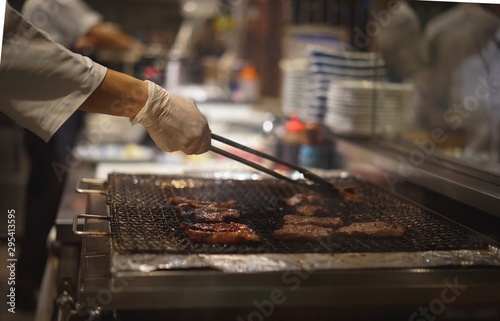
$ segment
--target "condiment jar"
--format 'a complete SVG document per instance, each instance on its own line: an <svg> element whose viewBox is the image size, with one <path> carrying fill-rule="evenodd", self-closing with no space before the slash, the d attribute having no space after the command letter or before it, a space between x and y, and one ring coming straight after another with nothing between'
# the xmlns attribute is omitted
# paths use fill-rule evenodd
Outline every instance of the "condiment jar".
<svg viewBox="0 0 500 321"><path fill-rule="evenodd" d="M287 161L294 164L298 164L298 158L299 150L301 146L304 139L305 129L305 125L296 115L292 115L289 120L285 125L285 134L283 138L282 152L282 156L283 160Z"/></svg>
<svg viewBox="0 0 500 321"><path fill-rule="evenodd" d="M302 143L299 150L298 159L299 166L307 167L325 169L329 168L330 149L323 132L320 124L316 122L311 122L306 124Z"/></svg>

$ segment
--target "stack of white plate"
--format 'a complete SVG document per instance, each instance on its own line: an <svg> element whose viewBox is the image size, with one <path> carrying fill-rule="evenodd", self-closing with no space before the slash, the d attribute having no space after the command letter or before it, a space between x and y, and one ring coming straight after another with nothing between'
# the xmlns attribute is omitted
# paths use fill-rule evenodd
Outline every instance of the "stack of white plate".
<svg viewBox="0 0 500 321"><path fill-rule="evenodd" d="M300 59L291 59L283 60L280 64L282 75L282 86L281 90L282 100L282 109L284 114L289 115L294 114L301 118L307 113L304 96L307 86L307 59L298 58Z"/></svg>
<svg viewBox="0 0 500 321"><path fill-rule="evenodd" d="M414 90L412 85L395 83L352 80L345 81L335 81L330 84L327 96L327 113L324 119L324 123L329 127L331 131L337 134L355 136L369 136L373 134L396 135L401 132L404 128L411 120L411 101L414 96Z"/></svg>
<svg viewBox="0 0 500 321"><path fill-rule="evenodd" d="M357 52L341 50L332 50L325 48L315 47L310 50L308 58L307 94L305 97L307 101L308 118L319 121L323 121L327 111L327 103L329 87L331 83L347 80L358 80L381 81L385 80L386 76L385 61L376 53Z"/></svg>
<svg viewBox="0 0 500 321"><path fill-rule="evenodd" d="M386 75L385 61L377 53L371 52L359 52L340 50L333 51L326 49L320 49L316 48L311 50L309 57L309 68L311 72L330 75L330 79L335 79L346 80L350 79L367 80L376 80L385 79Z"/></svg>

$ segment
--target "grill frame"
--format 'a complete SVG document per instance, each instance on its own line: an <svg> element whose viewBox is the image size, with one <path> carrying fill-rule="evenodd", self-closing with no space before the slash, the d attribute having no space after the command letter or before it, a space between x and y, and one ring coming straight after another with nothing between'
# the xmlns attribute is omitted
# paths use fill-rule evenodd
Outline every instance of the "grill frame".
<svg viewBox="0 0 500 321"><path fill-rule="evenodd" d="M363 197L365 203L359 204L339 202L336 197L324 198L322 202L332 213L343 212L342 219L347 224L378 219L388 221L396 220L406 229L405 238L367 238L334 236L326 240L314 242L275 240L271 232L282 224L281 217L286 214L291 214L291 209L279 205L279 200L292 195L297 192L308 192L303 187L273 179L253 180L243 180L191 177L171 175L143 175L112 173L108 178L106 191L114 253L123 255L136 254L254 254L277 253L283 254L312 253L358 253L475 250L486 250L492 246L498 246L495 242L465 227L399 197L393 195L369 183L350 176L345 177L337 176L329 179L338 186L354 186ZM224 201L237 199L242 215L239 222L248 224L260 234L264 241L257 245L247 245L243 244L228 246L193 243L185 237L179 225L180 221L174 205L168 203L167 197L176 195L208 201ZM262 200L258 204L255 200Z"/></svg>
<svg viewBox="0 0 500 321"><path fill-rule="evenodd" d="M497 306L500 299L499 285L500 251L440 251L401 253L342 253L329 256L324 260L316 254L312 256L314 266L304 266L304 254L291 255L283 254L284 260L274 262L279 264L270 269L242 269L240 259L252 255L226 255L230 260L216 262L218 266L188 266L193 256L205 258L213 256L214 263L220 255L187 255L135 254L119 255L114 252L111 237L93 237L87 234L83 240L78 285L78 301L85 306L86 302L92 302L106 294L112 293L112 300L99 307L105 310L125 311L136 310L142 314L146 312L159 313L160 319L166 318L164 312L170 309L219 309L223 316L228 316L227 308L255 310L254 300L268 298L273 291L281 290L288 298L279 308L299 308L310 307L313 311L320 307L332 309L328 316L337 315L338 309L348 307L351 317L355 311L365 311L367 306L401 308L403 317L410 315L420 306L428 306L430 298L438 298L446 287L442 280L458 280L459 284L474 285L467 288L466 295L460 296L460 304ZM87 212L103 215L110 214L105 195L88 195ZM83 227L85 231L108 230L110 224L104 220L86 219ZM179 265L170 268L165 265L180 257L189 257ZM269 260L270 255L254 255ZM296 265L290 265L292 255L296 260ZM390 257L403 254L398 261ZM294 282L298 278L300 287Z"/></svg>

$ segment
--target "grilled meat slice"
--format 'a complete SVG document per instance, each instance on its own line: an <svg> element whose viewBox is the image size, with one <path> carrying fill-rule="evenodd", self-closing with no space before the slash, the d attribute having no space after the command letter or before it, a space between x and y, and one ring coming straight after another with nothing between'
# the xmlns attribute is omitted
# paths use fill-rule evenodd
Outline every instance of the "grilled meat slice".
<svg viewBox="0 0 500 321"><path fill-rule="evenodd" d="M251 243L260 242L261 240L260 236L252 229L248 225L234 222L228 223L217 223L209 224L205 223L183 224L180 226L184 228L184 232L189 239L196 242L212 244L228 244Z"/></svg>
<svg viewBox="0 0 500 321"><path fill-rule="evenodd" d="M274 236L279 239L286 240L301 240L312 241L328 237L333 233L333 229L314 225L285 224L283 227L273 232Z"/></svg>
<svg viewBox="0 0 500 321"><path fill-rule="evenodd" d="M207 205L203 204L189 203L182 203L177 205L179 213L184 220L192 222L214 223L231 221L237 219L240 215L240 211L236 209L231 208L217 207L215 203L211 203Z"/></svg>
<svg viewBox="0 0 500 321"><path fill-rule="evenodd" d="M319 199L320 198L314 195L309 195L298 193L289 198L285 199L283 199L283 203L288 206L293 206L311 204L317 203Z"/></svg>
<svg viewBox="0 0 500 321"><path fill-rule="evenodd" d="M335 233L340 235L355 236L387 237L399 237L403 236L405 231L403 227L397 222L389 223L382 221L374 221L372 222L358 223L354 223L348 226L342 227L336 230Z"/></svg>
<svg viewBox="0 0 500 321"><path fill-rule="evenodd" d="M342 227L343 223L342 219L338 217L310 217L295 215L286 215L283 217L285 224L306 225L313 225L323 227L333 228Z"/></svg>
<svg viewBox="0 0 500 321"><path fill-rule="evenodd" d="M296 206L296 211L300 214L304 216L314 216L319 214L328 215L329 211L322 207L317 205L302 205L297 207Z"/></svg>
<svg viewBox="0 0 500 321"><path fill-rule="evenodd" d="M348 186L339 189L339 193L343 200L348 201L346 202L358 203L362 202L362 199L360 195L356 193L356 192L353 186Z"/></svg>
<svg viewBox="0 0 500 321"><path fill-rule="evenodd" d="M233 200L222 202L217 201L213 202L209 201L194 200L181 196L176 196L172 197L169 197L168 200L171 204L177 205L182 204L190 204L202 206L208 206L218 208L236 209L238 204L235 200Z"/></svg>

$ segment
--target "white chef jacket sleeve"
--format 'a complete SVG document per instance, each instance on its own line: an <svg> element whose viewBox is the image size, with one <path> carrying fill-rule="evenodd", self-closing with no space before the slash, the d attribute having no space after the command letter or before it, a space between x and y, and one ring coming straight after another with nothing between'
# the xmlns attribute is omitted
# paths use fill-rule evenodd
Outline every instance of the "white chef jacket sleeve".
<svg viewBox="0 0 500 321"><path fill-rule="evenodd" d="M93 10L82 0L27 0L24 5L22 11L22 15L35 26L40 29L47 32L56 42L61 44L66 47L69 48L77 38L87 35L90 29L98 24L103 22L103 16Z"/></svg>
<svg viewBox="0 0 500 321"><path fill-rule="evenodd" d="M0 110L20 124L32 131L47 142L55 132L79 107L94 91L104 79L107 69L86 57L73 53L53 41L23 18L20 14L7 5L6 11L2 55L0 66Z"/></svg>

